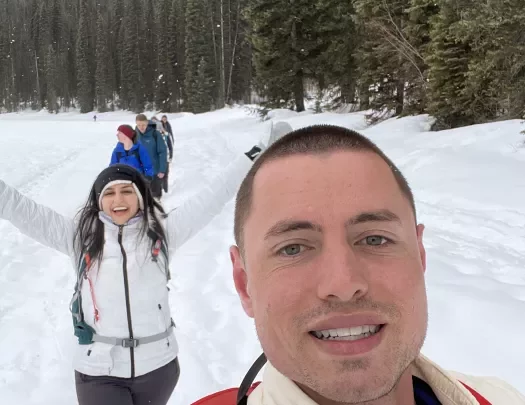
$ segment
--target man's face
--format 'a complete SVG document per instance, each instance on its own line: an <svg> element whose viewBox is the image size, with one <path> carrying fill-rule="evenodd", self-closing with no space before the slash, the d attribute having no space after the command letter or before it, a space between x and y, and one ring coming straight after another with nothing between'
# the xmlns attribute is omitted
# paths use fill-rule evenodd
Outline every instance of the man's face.
<svg viewBox="0 0 525 405"><path fill-rule="evenodd" d="M423 225L416 226L411 206L400 190L387 164L378 156L369 152L344 151L316 156L293 156L276 160L263 166L255 177L251 211L244 225L244 255L235 246L231 250L235 284L245 310L249 316L254 317L258 336L269 361L282 373L293 380L309 395L320 404L336 402L355 403L373 400L389 393L419 353L424 341L427 325L427 304L424 280L425 254L422 242Z"/></svg>
<svg viewBox="0 0 525 405"><path fill-rule="evenodd" d="M136 121L137 128L138 128L141 133L145 133L148 125L148 121Z"/></svg>

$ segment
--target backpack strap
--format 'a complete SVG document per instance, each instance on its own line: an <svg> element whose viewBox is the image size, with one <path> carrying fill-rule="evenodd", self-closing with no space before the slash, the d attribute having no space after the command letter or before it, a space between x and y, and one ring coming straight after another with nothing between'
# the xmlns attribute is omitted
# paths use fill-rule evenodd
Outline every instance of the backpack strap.
<svg viewBox="0 0 525 405"><path fill-rule="evenodd" d="M89 253L84 253L82 252L79 256L77 268L77 280L74 289L74 294L70 304L70 310L73 316L78 322L83 322L84 318L81 301L81 293L80 295L85 274L87 270L91 264L91 259ZM74 301L77 301L79 307L75 308L73 307Z"/></svg>
<svg viewBox="0 0 525 405"><path fill-rule="evenodd" d="M242 382L240 387L227 389L211 394L191 404L194 405L231 405L235 404L240 405L247 405L248 397L251 393L261 382L253 382L259 372L266 362L266 357L263 353L255 362L251 367Z"/></svg>
<svg viewBox="0 0 525 405"><path fill-rule="evenodd" d="M152 260L157 262L161 252L163 254L166 260L165 267L165 271L167 282L171 281L171 275L169 267L169 255L168 248L164 240L162 240L151 228L148 232L148 236L152 241Z"/></svg>
<svg viewBox="0 0 525 405"><path fill-rule="evenodd" d="M253 390L254 386L254 381L257 376L262 368L266 363L267 359L264 353L262 353L257 360L256 360L247 373L240 386L238 392L236 405L247 405L248 397L249 393Z"/></svg>
<svg viewBox="0 0 525 405"><path fill-rule="evenodd" d="M134 156L135 156L141 168L144 169L140 156L140 154L138 150L138 148L136 149L132 152L133 157Z"/></svg>
<svg viewBox="0 0 525 405"><path fill-rule="evenodd" d="M74 334L78 339L79 345L88 345L92 344L92 338L95 332L93 328L88 325L84 320L84 315L82 307L82 297L81 292L83 281L86 277L86 273L89 269L92 263L89 253L80 252L77 268L77 279L74 290L73 296L71 300L69 308L72 315L72 318L74 330Z"/></svg>

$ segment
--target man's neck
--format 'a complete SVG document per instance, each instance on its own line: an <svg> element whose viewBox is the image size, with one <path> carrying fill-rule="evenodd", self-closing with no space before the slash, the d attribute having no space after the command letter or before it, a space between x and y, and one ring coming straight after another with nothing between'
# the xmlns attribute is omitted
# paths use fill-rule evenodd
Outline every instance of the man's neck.
<svg viewBox="0 0 525 405"><path fill-rule="evenodd" d="M308 389L301 387L305 393L319 405L415 405L414 392L412 376L412 367L408 367L408 368L401 377L391 392L375 400L356 403L345 403L332 401L322 397Z"/></svg>

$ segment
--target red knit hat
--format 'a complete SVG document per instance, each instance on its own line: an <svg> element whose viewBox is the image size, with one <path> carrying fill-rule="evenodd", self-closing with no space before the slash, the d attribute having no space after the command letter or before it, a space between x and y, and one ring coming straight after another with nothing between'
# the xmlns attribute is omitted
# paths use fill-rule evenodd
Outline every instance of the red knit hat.
<svg viewBox="0 0 525 405"><path fill-rule="evenodd" d="M132 140L133 140L134 136L135 136L135 132L131 126L127 125L121 125L118 127L118 131L123 133L126 136Z"/></svg>

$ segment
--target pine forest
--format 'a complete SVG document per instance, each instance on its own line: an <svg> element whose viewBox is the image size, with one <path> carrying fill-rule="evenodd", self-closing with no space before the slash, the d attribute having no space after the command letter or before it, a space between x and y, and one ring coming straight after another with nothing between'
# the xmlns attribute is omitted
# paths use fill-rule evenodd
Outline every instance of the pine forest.
<svg viewBox="0 0 525 405"><path fill-rule="evenodd" d="M371 120L392 113L399 116L427 113L436 117L435 129L444 129L505 119L525 118L525 9L522 0L311 0L0 0L0 108L2 112L46 109L52 114L76 108L85 113L116 110L177 112L184 111L198 113L222 108L227 104L258 104L268 108L288 108L300 111L305 110L305 100L312 99L321 110L350 106L354 110L372 110Z"/></svg>

